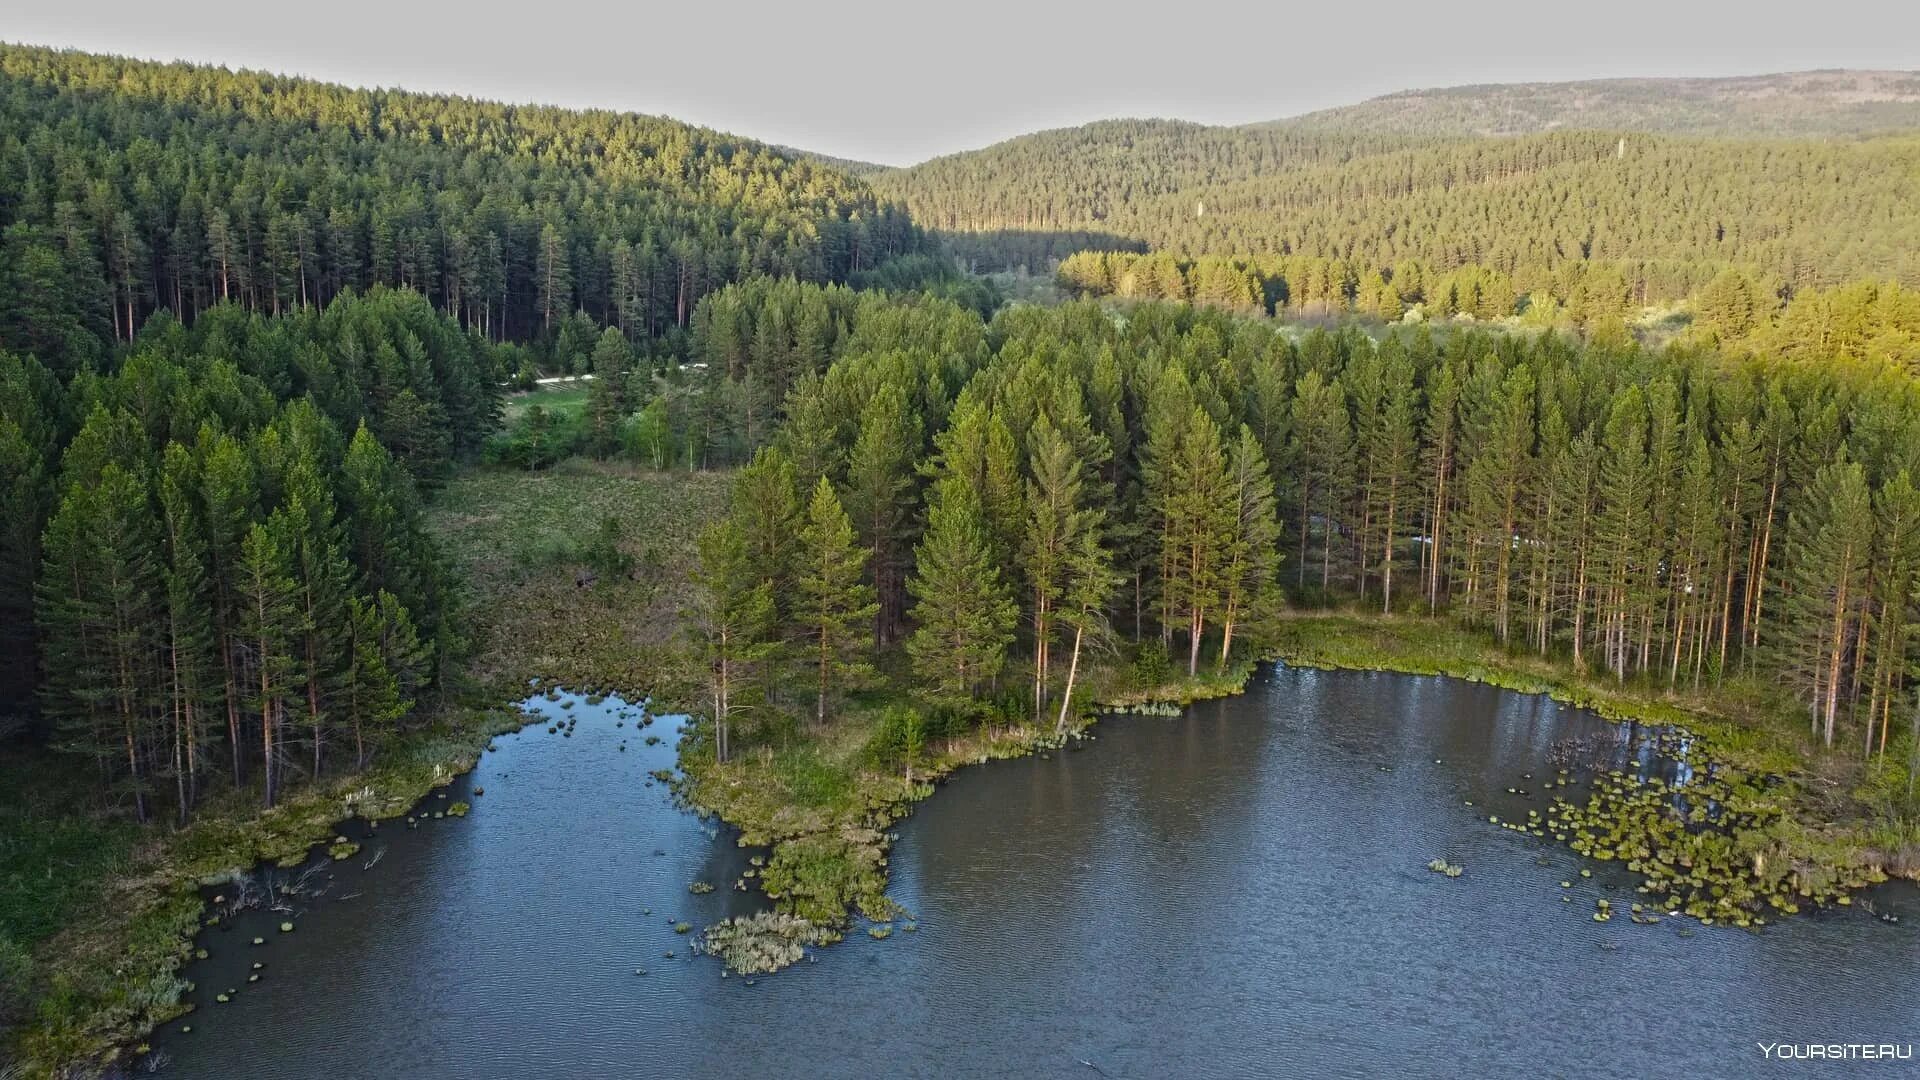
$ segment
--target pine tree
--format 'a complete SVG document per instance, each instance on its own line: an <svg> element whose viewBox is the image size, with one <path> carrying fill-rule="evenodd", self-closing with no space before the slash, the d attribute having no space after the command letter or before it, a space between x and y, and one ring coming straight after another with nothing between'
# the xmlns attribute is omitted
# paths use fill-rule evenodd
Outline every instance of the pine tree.
<svg viewBox="0 0 1920 1080"><path fill-rule="evenodd" d="M1298 467L1300 494L1298 526L1299 560L1296 583L1304 587L1310 524L1317 517L1322 536L1320 589L1325 592L1332 583L1331 556L1333 538L1341 523L1338 508L1344 501L1352 468L1352 437L1344 389L1338 379L1327 382L1318 370L1308 371L1296 385L1291 430L1293 438L1292 456Z"/></svg>
<svg viewBox="0 0 1920 1080"><path fill-rule="evenodd" d="M871 679L874 668L864 659L869 626L878 606L871 587L863 582L868 553L856 544L853 528L830 481L824 475L817 480L799 536L793 618L816 681L816 722L824 724L832 698Z"/></svg>
<svg viewBox="0 0 1920 1080"><path fill-rule="evenodd" d="M735 478L729 517L746 550L748 561L765 587L771 603L774 635L768 642L759 668L761 697L771 703L775 698L787 643L782 639L793 615L794 587L801 548L798 536L803 517L795 485L793 464L778 447L763 447Z"/></svg>
<svg viewBox="0 0 1920 1080"><path fill-rule="evenodd" d="M1017 443L1000 414L975 395L963 395L948 419L949 426L935 437L936 454L928 470L934 474L958 477L971 486L982 511L986 538L1003 579L1011 585L1019 570L1018 550L1026 508L1019 471Z"/></svg>
<svg viewBox="0 0 1920 1080"><path fill-rule="evenodd" d="M41 562L40 542L51 506L53 489L52 466L56 450L54 425L64 400L50 373L34 361L0 353L0 704L0 728L0 735L7 732L13 721L7 714L12 707L25 713L36 683L38 646L34 617L35 581Z"/></svg>
<svg viewBox="0 0 1920 1080"><path fill-rule="evenodd" d="M353 732L356 768L363 768L369 760L368 747L369 733L390 733L413 706L412 693L421 681L421 669L426 656L407 611L391 593L381 591L372 597L354 596L347 600L345 666L339 683L338 705L346 726Z"/></svg>
<svg viewBox="0 0 1920 1080"><path fill-rule="evenodd" d="M1841 459L1821 468L1795 511L1789 515L1787 547L1781 582L1787 619L1780 643L1786 669L1809 707L1813 731L1831 748L1844 695L1843 682L1847 663L1862 627L1861 618L1871 563L1875 524L1871 496L1861 464Z"/></svg>
<svg viewBox="0 0 1920 1080"><path fill-rule="evenodd" d="M1105 516L1086 505L1086 463L1078 451L1049 419L1042 417L1029 434L1029 457L1031 476L1026 485L1026 518L1021 562L1031 598L1030 616L1034 635L1033 693L1036 722L1044 716L1048 698L1052 648L1058 608L1074 579L1075 561L1083 549L1083 535L1099 536Z"/></svg>
<svg viewBox="0 0 1920 1080"><path fill-rule="evenodd" d="M1605 428L1599 488L1600 513L1595 525L1604 561L1597 579L1597 612L1606 664L1618 680L1625 680L1630 658L1630 635L1644 589L1641 560L1651 509L1652 480L1647 451L1648 424L1645 399L1637 385L1617 396Z"/></svg>
<svg viewBox="0 0 1920 1080"><path fill-rule="evenodd" d="M1012 637L1018 610L999 574L986 534L984 515L971 485L959 477L947 476L936 482L929 505L927 530L915 553L915 572L907 587L916 602L911 612L916 627L906 643L916 673L929 684L928 695L934 699L957 707L970 700L974 692L999 673Z"/></svg>
<svg viewBox="0 0 1920 1080"><path fill-rule="evenodd" d="M1098 529L1086 529L1079 536L1067 560L1067 580L1059 610L1061 623L1073 631L1069 668L1056 724L1056 731L1064 730L1070 711L1082 653L1089 642L1104 644L1109 630L1105 614L1113 594L1120 586L1123 578L1114 570L1112 553L1103 545Z"/></svg>
<svg viewBox="0 0 1920 1080"><path fill-rule="evenodd" d="M1226 490L1230 509L1224 564L1221 574L1221 622L1223 630L1218 669L1224 671L1230 657L1236 626L1244 622L1257 622L1272 611L1277 602L1278 524L1272 483L1263 450L1249 427L1243 425L1228 457Z"/></svg>
<svg viewBox="0 0 1920 1080"><path fill-rule="evenodd" d="M599 336L592 353L593 379L589 385L586 409L587 445L589 452L598 457L610 457L619 447L620 428L629 411L627 387L628 371L632 361L629 346L619 330L610 327Z"/></svg>
<svg viewBox="0 0 1920 1080"><path fill-rule="evenodd" d="M46 627L47 707L63 721L64 746L95 757L111 770L115 761L126 767L122 777L139 821L148 820L147 744L156 707L155 628L164 609L149 496L143 479L113 462L102 468L96 484L71 488L47 530L38 619Z"/></svg>
<svg viewBox="0 0 1920 1080"><path fill-rule="evenodd" d="M848 464L846 502L863 544L872 552L871 573L879 605L874 626L875 648L881 648L894 639L903 602L901 594L903 548L910 530L915 460L919 453L921 438L919 420L911 411L905 390L890 382L878 388L861 409L858 434Z"/></svg>
<svg viewBox="0 0 1920 1080"><path fill-rule="evenodd" d="M746 539L735 522L727 520L711 525L700 537L700 565L694 576L697 589L689 626L704 655L714 728L715 760L724 763L730 758L733 715L748 704L741 700L741 690L752 685L754 675L772 647L775 632L774 609L770 586L752 560Z"/></svg>
<svg viewBox="0 0 1920 1080"><path fill-rule="evenodd" d="M551 222L542 226L538 240L535 269L538 305L543 332L553 332L556 321L563 320L569 312L573 296L573 270L570 252L564 239Z"/></svg>
<svg viewBox="0 0 1920 1080"><path fill-rule="evenodd" d="M163 632L166 700L178 821L184 825L199 797L205 722L220 701L211 591L206 578L207 552L198 498L201 480L192 452L178 443L167 446L159 482L159 497L165 612Z"/></svg>
<svg viewBox="0 0 1920 1080"><path fill-rule="evenodd" d="M1231 481L1217 426L1204 410L1196 405L1188 416L1168 461L1168 484L1163 508L1162 561L1167 571L1162 583L1169 611L1180 615L1188 635L1189 675L1197 674L1198 660L1209 617L1215 615L1223 602L1223 581L1238 509L1232 498Z"/></svg>
<svg viewBox="0 0 1920 1080"><path fill-rule="evenodd" d="M1513 560L1523 496L1530 481L1535 424L1534 409L1535 383L1530 369L1522 363L1504 375L1495 394L1482 402L1470 424L1475 446L1464 477L1467 499L1469 546L1466 596L1469 610L1486 613L1497 637L1504 643L1510 636Z"/></svg>
<svg viewBox="0 0 1920 1080"><path fill-rule="evenodd" d="M1876 535L1872 581L1876 596L1877 618L1872 632L1875 658L1863 751L1884 756L1898 689L1910 669L1912 645L1911 613L1916 596L1920 594L1920 488L1916 488L1908 471L1903 469L1874 492ZM1878 729L1878 746L1874 744L1876 725Z"/></svg>
<svg viewBox="0 0 1920 1080"><path fill-rule="evenodd" d="M301 615L291 561L281 539L290 529L281 511L271 520L275 527L256 521L247 533L235 571L238 606L237 637L245 653L243 699L260 726L264 777L263 794L266 807L274 807L279 793L286 755L283 743L288 695L296 689L296 642L288 629L300 626Z"/></svg>
<svg viewBox="0 0 1920 1080"><path fill-rule="evenodd" d="M338 679L348 661L340 653L348 640L346 604L352 589L352 568L344 556L332 495L322 478L319 465L308 455L298 460L286 479L285 512L270 519L282 529L277 539L287 558L293 576L295 617L290 626L295 656L294 675L301 689L303 718L312 750L312 776L317 779L322 771L324 750Z"/></svg>

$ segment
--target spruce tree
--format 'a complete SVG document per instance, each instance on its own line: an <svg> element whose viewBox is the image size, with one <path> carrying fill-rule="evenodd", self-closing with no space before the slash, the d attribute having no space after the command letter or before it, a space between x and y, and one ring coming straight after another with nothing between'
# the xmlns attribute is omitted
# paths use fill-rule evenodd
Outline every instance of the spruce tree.
<svg viewBox="0 0 1920 1080"><path fill-rule="evenodd" d="M1831 748L1845 693L1846 665L1862 629L1861 619L1871 564L1875 522L1871 496L1861 464L1841 458L1821 468L1788 521L1788 541L1781 581L1787 620L1779 644L1786 671L1808 707L1812 729Z"/></svg>
<svg viewBox="0 0 1920 1080"><path fill-rule="evenodd" d="M852 525L830 481L822 475L815 485L799 535L792 617L807 666L811 667L816 687L815 722L825 724L831 700L871 679L874 668L864 657L869 639L867 630L878 607L872 588L863 581L869 553L857 545Z"/></svg>
<svg viewBox="0 0 1920 1080"><path fill-rule="evenodd" d="M986 534L984 515L972 485L959 477L947 476L936 482L929 506L927 530L915 553L915 572L907 587L916 602L911 613L916 626L906 645L916 674L928 683L928 696L950 706L961 706L1000 672L1018 613L998 570Z"/></svg>
<svg viewBox="0 0 1920 1080"><path fill-rule="evenodd" d="M292 563L281 538L291 530L283 510L266 523L254 522L246 536L235 571L238 606L237 637L248 654L243 664L243 699L260 728L264 804L270 808L277 802L287 754L283 741L289 695L295 691L297 641L289 630L300 626L301 614Z"/></svg>
<svg viewBox="0 0 1920 1080"><path fill-rule="evenodd" d="M587 446L589 453L597 457L610 457L619 447L620 428L629 411L627 387L628 371L632 363L631 352L626 340L619 330L609 327L600 336L594 346L591 359L593 378L589 385L586 409Z"/></svg>
<svg viewBox="0 0 1920 1080"><path fill-rule="evenodd" d="M748 543L736 522L724 520L708 527L699 540L700 564L693 577L697 587L693 607L689 614L689 629L701 650L707 675L716 761L725 763L730 757L733 716L748 704L744 690L753 685L753 677L772 646L775 632L774 609L770 585L752 560Z"/></svg>

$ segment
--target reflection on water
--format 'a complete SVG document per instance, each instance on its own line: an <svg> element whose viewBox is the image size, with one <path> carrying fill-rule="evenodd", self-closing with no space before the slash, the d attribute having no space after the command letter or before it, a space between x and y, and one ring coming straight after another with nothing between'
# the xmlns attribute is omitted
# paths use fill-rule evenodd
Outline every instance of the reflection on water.
<svg viewBox="0 0 1920 1080"><path fill-rule="evenodd" d="M1073 751L963 770L899 829L892 890L920 927L877 942L858 932L806 964L750 985L689 954L675 919L704 925L764 902L729 888L747 862L724 829L679 810L650 772L672 763L672 719L636 730L639 713L617 701L531 702L548 717L578 717L570 738L539 725L505 738L447 798L484 786L470 817L380 826L387 854L369 871L356 859L284 936L271 933L279 915L246 915L202 936L211 957L190 967L200 1010L155 1038L176 1077L1006 1076L1747 1075L1823 1068L1763 1061L1755 1042L1920 1042L1920 908L1910 887L1882 889L1873 902L1903 919L1888 926L1857 910L1801 917L1757 934L1672 919L1652 927L1590 921L1596 897L1632 898L1625 871L1487 824L1547 803L1506 793L1527 774L1548 775L1556 744L1611 738L1617 728L1546 700L1440 678L1282 669L1263 672L1245 696L1197 706L1184 718L1115 717ZM1458 880L1427 871L1433 857L1466 867ZM246 986L248 964L265 958L267 978ZM689 895L692 881L715 883L713 895Z"/></svg>

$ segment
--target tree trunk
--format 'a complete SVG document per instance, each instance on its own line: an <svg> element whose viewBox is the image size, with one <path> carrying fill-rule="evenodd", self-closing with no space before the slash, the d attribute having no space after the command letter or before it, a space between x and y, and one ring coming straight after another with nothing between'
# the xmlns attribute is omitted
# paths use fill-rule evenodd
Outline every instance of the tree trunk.
<svg viewBox="0 0 1920 1080"><path fill-rule="evenodd" d="M1056 732L1063 731L1068 717L1071 700L1077 674L1077 669L1083 635L1083 627L1076 626L1068 676L1056 725Z"/></svg>

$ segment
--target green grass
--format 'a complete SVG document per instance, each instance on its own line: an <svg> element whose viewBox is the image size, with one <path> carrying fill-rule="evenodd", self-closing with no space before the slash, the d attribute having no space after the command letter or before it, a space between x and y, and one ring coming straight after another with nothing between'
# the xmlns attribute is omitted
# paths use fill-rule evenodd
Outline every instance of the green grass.
<svg viewBox="0 0 1920 1080"><path fill-rule="evenodd" d="M0 757L0 938L25 948L43 941L91 905L94 884L127 865L143 832L125 816L104 805L90 776L78 759L50 759L42 754L11 753Z"/></svg>
<svg viewBox="0 0 1920 1080"><path fill-rule="evenodd" d="M661 690L661 680L677 671L682 611L687 604L699 532L724 509L731 477L722 473L666 473L574 460L543 472L477 468L457 476L429 507L429 523L470 588L474 678L497 693L513 694L535 675L583 689L616 688L635 694ZM584 552L607 518L618 521L620 553L633 559L630 574L602 574L585 586L582 575L595 573Z"/></svg>
<svg viewBox="0 0 1920 1080"><path fill-rule="evenodd" d="M503 403L503 419L509 423L535 405L554 413L573 415L584 410L588 397L588 384L583 381L542 385L531 391L514 392L506 396Z"/></svg>

